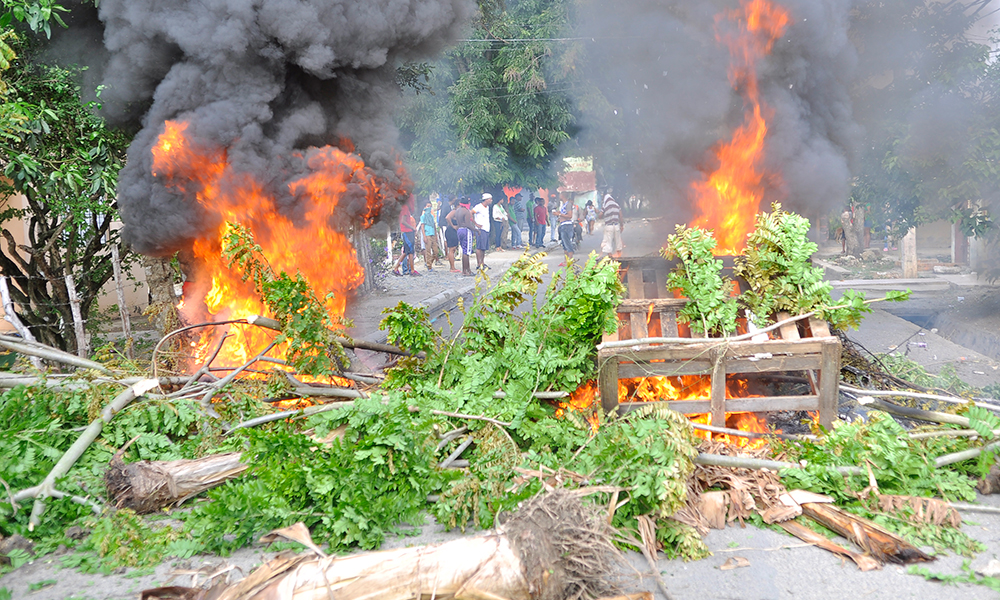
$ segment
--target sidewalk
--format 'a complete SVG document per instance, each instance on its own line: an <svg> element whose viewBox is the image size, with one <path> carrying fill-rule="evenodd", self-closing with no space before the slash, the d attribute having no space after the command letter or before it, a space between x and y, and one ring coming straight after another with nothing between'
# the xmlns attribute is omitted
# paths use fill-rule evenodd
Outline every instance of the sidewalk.
<svg viewBox="0 0 1000 600"><path fill-rule="evenodd" d="M383 310L396 306L400 301L426 308L434 320L461 296L470 297L474 289L478 278L450 272L449 264L446 259L441 259L441 265L428 272L420 256L414 263L420 276L402 276L388 275L378 289L349 303L345 317L353 321L353 327L347 331L353 337L370 341L384 342L386 332L379 330ZM521 256L521 250L496 250L486 254L485 263L489 268L486 273L492 282L500 276ZM474 255L469 260L474 270L477 262ZM550 251L558 246L549 243L545 251ZM461 258L457 257L455 266L461 269Z"/></svg>

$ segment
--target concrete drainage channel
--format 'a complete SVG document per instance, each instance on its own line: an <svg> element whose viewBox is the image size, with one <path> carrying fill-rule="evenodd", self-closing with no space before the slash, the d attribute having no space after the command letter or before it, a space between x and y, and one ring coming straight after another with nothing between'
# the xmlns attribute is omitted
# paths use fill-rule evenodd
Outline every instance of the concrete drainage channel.
<svg viewBox="0 0 1000 600"><path fill-rule="evenodd" d="M965 320L958 316L932 308L912 309L883 307L890 313L917 325L928 331L934 330L940 336L954 343L996 360L1000 360L1000 333Z"/></svg>

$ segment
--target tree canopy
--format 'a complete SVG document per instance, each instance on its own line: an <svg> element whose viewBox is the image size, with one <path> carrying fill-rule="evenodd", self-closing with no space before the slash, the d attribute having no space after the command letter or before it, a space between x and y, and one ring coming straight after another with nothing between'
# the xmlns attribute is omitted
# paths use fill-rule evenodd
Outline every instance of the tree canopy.
<svg viewBox="0 0 1000 600"><path fill-rule="evenodd" d="M419 189L464 192L514 183L531 186L547 186L554 182L555 171L551 166L560 145L572 138L576 119L572 97L577 83L573 68L580 48L562 38L572 15L573 0L519 0L503 3L481 3L481 11L469 38L454 47L432 67L427 91L412 91L400 121L408 147L407 161Z"/></svg>
<svg viewBox="0 0 1000 600"><path fill-rule="evenodd" d="M72 351L76 348L66 275L71 275L86 318L101 288L113 276L109 246L121 242L112 224L117 218L114 199L118 173L123 163L129 136L108 128L96 114L98 106L82 101L77 70L45 64L37 58L38 45L31 31L48 35L50 20L57 20L61 7L48 1L36 2L6 2L2 38L7 47L2 52L7 62L0 115L0 166L3 170L0 188L0 220L4 225L0 254L0 274L9 278L12 298L20 308L20 318L40 341ZM11 231L13 223L23 223L26 243L19 245ZM15 26L14 21L23 21L30 31ZM24 197L24 207L15 203L19 195Z"/></svg>

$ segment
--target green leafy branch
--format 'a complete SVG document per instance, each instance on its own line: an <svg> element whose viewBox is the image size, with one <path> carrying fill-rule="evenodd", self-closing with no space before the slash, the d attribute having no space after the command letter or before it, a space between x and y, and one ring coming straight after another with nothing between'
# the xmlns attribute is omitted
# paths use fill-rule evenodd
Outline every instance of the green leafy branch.
<svg viewBox="0 0 1000 600"><path fill-rule="evenodd" d="M668 276L667 289L678 289L690 301L678 314L681 321L690 323L693 331L711 335L725 335L736 331L737 301L732 296L732 281L721 276L722 261L715 258L712 252L717 243L711 232L698 228L689 228L677 224L676 233L669 236L662 253L667 259L676 258L678 263Z"/></svg>

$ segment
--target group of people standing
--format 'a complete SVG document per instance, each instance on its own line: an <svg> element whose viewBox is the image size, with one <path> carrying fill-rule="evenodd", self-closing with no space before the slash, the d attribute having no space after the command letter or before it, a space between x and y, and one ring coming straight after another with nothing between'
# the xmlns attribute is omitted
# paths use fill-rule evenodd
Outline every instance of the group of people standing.
<svg viewBox="0 0 1000 600"><path fill-rule="evenodd" d="M527 228L529 236L528 246L544 249L546 228L551 223L551 241L555 242L557 234L566 255L566 265L572 260L574 250L578 247L584 228L592 234L598 217L605 220L605 230L602 251L609 255L619 256L623 247L621 233L623 226L620 207L609 192L604 196L600 212L589 200L584 208L577 205L570 193L561 193L557 203L538 197L525 202L520 195L495 201L491 193L484 193L475 205L469 197L452 197L439 203L426 202L417 218L414 196L404 205L399 218L399 225L402 236L402 252L393 267L393 274L402 276L401 267L412 276L421 276L413 267L418 241L423 250L425 267L429 272L440 262L441 250L438 235L443 231L444 245L444 258L448 261L451 272L473 277L469 256L476 255L477 270L486 270L485 253L492 249L524 249L522 231ZM462 269L455 268L459 252Z"/></svg>

